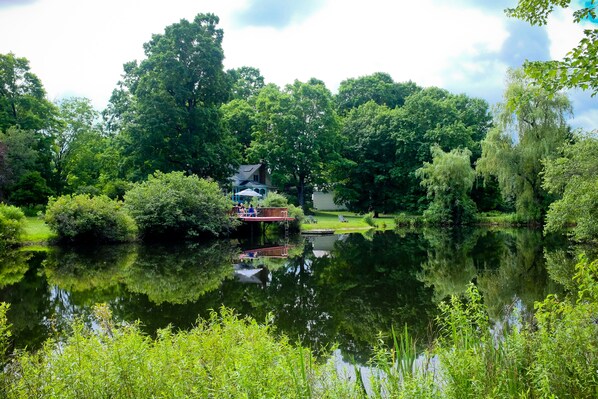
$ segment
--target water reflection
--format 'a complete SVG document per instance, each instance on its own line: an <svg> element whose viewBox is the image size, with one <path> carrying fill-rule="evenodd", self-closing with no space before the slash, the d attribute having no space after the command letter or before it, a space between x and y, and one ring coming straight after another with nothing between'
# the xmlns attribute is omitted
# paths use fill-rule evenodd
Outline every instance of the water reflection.
<svg viewBox="0 0 598 399"><path fill-rule="evenodd" d="M363 361L371 355L371 348L381 336L390 336L391 325L400 329L406 324L422 346L426 344L437 312L437 303L450 295L462 293L469 282L475 282L483 293L492 317L498 320L515 301L528 308L547 294L562 291L572 270L577 251L563 241L543 239L540 231L526 230L408 230L398 233L379 233L299 238L292 242L277 242L254 244L223 240L202 244L159 246L126 245L86 248L49 248L44 252L18 252L5 254L0 262L0 300L12 303L9 315L17 347L37 347L53 328L60 330L74 317L86 319L94 303L105 302L110 305L116 318L124 322L139 321L148 334L171 323L175 328L186 329L195 324L198 316L206 317L211 310L226 306L260 321L271 318L277 331L318 351L337 342L344 357Z"/></svg>

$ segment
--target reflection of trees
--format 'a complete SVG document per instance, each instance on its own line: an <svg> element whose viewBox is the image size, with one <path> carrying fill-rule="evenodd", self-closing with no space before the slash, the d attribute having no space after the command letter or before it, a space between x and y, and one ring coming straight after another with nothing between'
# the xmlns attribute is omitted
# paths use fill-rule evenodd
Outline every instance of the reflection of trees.
<svg viewBox="0 0 598 399"><path fill-rule="evenodd" d="M29 268L28 261L31 257L32 253L18 250L4 249L0 249L0 289L17 283L22 279Z"/></svg>
<svg viewBox="0 0 598 399"><path fill-rule="evenodd" d="M478 286L483 295L491 317L496 320L504 316L505 309L513 305L516 300L520 300L524 308L528 311L533 310L534 302L543 299L548 294L560 290L549 279L546 272L543 251L545 244L543 240L541 230L517 229L489 233L487 234L500 236L501 244L496 250L499 255L497 267L481 271L478 276Z"/></svg>
<svg viewBox="0 0 598 399"><path fill-rule="evenodd" d="M598 259L598 249L594 247L580 244L578 245L571 245L567 247L549 248L544 248L544 256L546 260L546 269L551 279L560 284L568 291L575 291L577 287L573 280L575 272L575 268L582 255L591 260Z"/></svg>
<svg viewBox="0 0 598 399"><path fill-rule="evenodd" d="M81 293L81 296L91 295L91 299L96 302L101 301L101 292L110 293L122 281L127 269L131 267L137 257L138 246L134 244L110 245L101 246L57 248L47 255L45 273L49 283L63 290L75 293Z"/></svg>
<svg viewBox="0 0 598 399"><path fill-rule="evenodd" d="M390 233L377 233L369 240L358 234L349 235L347 239L337 242L330 258L324 257L314 261L313 268L318 290L324 298L325 312L332 321L341 348L345 354L351 354L357 359L363 360L369 356L371 348L376 342L379 332L389 337L391 326L400 327L407 324L414 336L424 339L427 335L427 329L436 309L430 298L432 292L414 277L424 259L425 254L420 236L409 234L402 238Z"/></svg>
<svg viewBox="0 0 598 399"><path fill-rule="evenodd" d="M470 282L474 279L476 272L472 255L472 251L478 239L480 231L465 228L457 229L424 229L424 236L429 246L427 259L422 265L422 269L417 278L428 287L434 287L434 301L439 302L449 296L462 294Z"/></svg>
<svg viewBox="0 0 598 399"><path fill-rule="evenodd" d="M16 279L20 272L14 272L24 267L21 261L25 261L28 269L22 276L18 278L18 283L6 284L0 291L0 301L12 304L8 313L8 319L11 324L12 340L18 348L37 348L47 337L50 331L49 320L53 317L51 302L50 291L45 279L39 273L41 263L45 257L45 252L24 252L12 254L7 254L7 258L3 258L8 262L14 260L17 264L13 267L7 262L6 266L12 271L6 274L15 278L6 278L4 282Z"/></svg>
<svg viewBox="0 0 598 399"><path fill-rule="evenodd" d="M146 294L151 301L157 304L165 302L173 304L182 304L196 300L202 295L219 287L225 278L233 277L232 260L239 250L227 241L215 241L208 244L187 244L178 246L145 246L139 247L137 259L127 271L124 281L129 291Z"/></svg>

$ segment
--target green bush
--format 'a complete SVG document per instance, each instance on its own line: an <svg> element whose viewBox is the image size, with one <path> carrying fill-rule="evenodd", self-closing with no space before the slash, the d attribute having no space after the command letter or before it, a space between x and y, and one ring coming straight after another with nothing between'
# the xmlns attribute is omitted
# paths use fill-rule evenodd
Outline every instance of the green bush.
<svg viewBox="0 0 598 399"><path fill-rule="evenodd" d="M166 174L157 172L146 181L137 184L125 194L125 203L127 208L139 227L140 232L144 238L171 237L179 237L192 238L205 235L214 236L220 236L229 233L236 225L236 220L229 215L233 204L221 191L217 183L193 176L187 176L182 172L173 172Z"/></svg>
<svg viewBox="0 0 598 399"><path fill-rule="evenodd" d="M316 365L310 352L290 344L285 338L275 339L268 325L261 325L250 319L240 319L229 310L223 309L219 314L213 313L209 321L202 321L192 330L175 332L168 328L158 331L155 340L144 334L136 325L120 327L114 325L110 312L106 306L98 306L96 310L97 328L92 331L79 322L73 324L73 334L62 344L47 343L38 354L21 354L15 360L15 372L8 376L7 398L310 398L346 398L357 397L352 388L334 375L333 365Z"/></svg>
<svg viewBox="0 0 598 399"><path fill-rule="evenodd" d="M287 207L289 204L288 199L283 195L273 191L270 191L264 198L261 204L265 207Z"/></svg>
<svg viewBox="0 0 598 399"><path fill-rule="evenodd" d="M377 225L374 218L373 213L368 213L363 217L363 221L368 225L375 228L377 227Z"/></svg>
<svg viewBox="0 0 598 399"><path fill-rule="evenodd" d="M123 242L135 240L137 229L134 221L124 208L121 202L115 201L105 196L93 197L83 194L73 196L69 195L62 196L56 199L51 199L46 210L45 221L52 230L57 233L59 240L73 242Z"/></svg>
<svg viewBox="0 0 598 399"><path fill-rule="evenodd" d="M289 229L293 231L300 231L300 226L304 219L305 215L301 207L296 206L289 203L287 198L283 195L275 192L269 192L264 199L262 203L264 207L284 207L288 208L288 216L295 219L289 224Z"/></svg>
<svg viewBox="0 0 598 399"><path fill-rule="evenodd" d="M18 244L24 231L25 214L17 207L3 204L0 204L0 249L6 248Z"/></svg>

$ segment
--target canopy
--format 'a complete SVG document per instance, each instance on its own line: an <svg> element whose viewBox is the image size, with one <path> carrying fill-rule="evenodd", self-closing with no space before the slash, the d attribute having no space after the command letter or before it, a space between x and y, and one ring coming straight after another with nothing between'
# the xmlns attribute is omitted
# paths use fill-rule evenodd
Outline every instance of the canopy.
<svg viewBox="0 0 598 399"><path fill-rule="evenodd" d="M256 197L261 197L262 195L255 191L251 189L245 189L235 194L239 196Z"/></svg>

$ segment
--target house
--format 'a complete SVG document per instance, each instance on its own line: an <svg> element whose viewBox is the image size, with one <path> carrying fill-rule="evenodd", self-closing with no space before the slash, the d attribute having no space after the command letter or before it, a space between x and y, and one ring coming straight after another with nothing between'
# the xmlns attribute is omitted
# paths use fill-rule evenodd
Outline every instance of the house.
<svg viewBox="0 0 598 399"><path fill-rule="evenodd" d="M271 176L265 164L259 163L260 164L248 165L240 165L236 174L231 177L232 185L232 199L236 202L242 201L247 199L247 197L240 197L235 194L246 189L250 189L262 195L261 199L273 188L271 184Z"/></svg>
<svg viewBox="0 0 598 399"><path fill-rule="evenodd" d="M334 197L332 192L320 191L314 190L312 195L313 207L316 210L325 210L329 211L348 210L345 204L334 202Z"/></svg>

